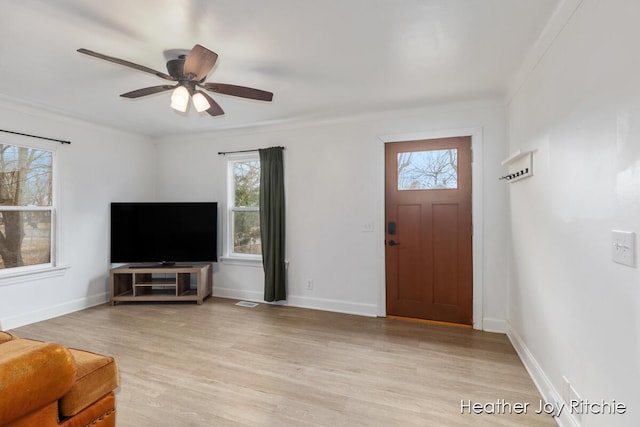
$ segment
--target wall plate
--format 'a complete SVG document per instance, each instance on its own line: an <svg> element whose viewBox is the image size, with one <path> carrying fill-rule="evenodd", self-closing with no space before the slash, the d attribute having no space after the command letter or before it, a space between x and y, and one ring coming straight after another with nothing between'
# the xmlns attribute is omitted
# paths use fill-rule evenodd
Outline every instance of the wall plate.
<svg viewBox="0 0 640 427"><path fill-rule="evenodd" d="M635 233L633 232L616 230L612 230L612 258L614 262L633 267L635 266Z"/></svg>

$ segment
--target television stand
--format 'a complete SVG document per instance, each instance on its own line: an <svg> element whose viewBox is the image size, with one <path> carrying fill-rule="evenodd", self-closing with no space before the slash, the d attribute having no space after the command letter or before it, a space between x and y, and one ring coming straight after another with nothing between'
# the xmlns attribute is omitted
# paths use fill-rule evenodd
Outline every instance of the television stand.
<svg viewBox="0 0 640 427"><path fill-rule="evenodd" d="M179 301L196 301L199 305L212 294L212 285L213 285L211 264L194 264L192 265L175 265L171 266L153 265L128 265L110 269L110 304L114 305L119 302L145 302L156 301L160 302ZM195 278L195 288L191 287L192 278Z"/></svg>

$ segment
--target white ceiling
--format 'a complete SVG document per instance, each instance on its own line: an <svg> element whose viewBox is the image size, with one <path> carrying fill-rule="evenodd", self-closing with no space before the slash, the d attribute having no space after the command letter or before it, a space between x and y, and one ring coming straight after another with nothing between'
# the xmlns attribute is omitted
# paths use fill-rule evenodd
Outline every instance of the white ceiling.
<svg viewBox="0 0 640 427"><path fill-rule="evenodd" d="M0 18L0 97L10 101L18 101L100 124L153 136L207 131L298 120L320 119L482 98L504 98L517 71L561 0L55 0L23 0L3 3ZM215 118L192 109L183 115L169 108L170 91L133 100L118 97L123 92L168 83L153 75L77 53L76 49L85 48L165 72L165 50L191 48L196 42L216 52L220 58L206 81L242 85L274 92L274 100L270 103L212 94L227 114Z"/></svg>

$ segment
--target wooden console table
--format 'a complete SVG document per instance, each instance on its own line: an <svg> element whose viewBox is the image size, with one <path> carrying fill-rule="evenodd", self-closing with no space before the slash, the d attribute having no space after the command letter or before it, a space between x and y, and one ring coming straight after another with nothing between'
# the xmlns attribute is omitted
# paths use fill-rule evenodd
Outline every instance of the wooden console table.
<svg viewBox="0 0 640 427"><path fill-rule="evenodd" d="M112 306L119 302L158 301L195 301L200 305L207 297L212 295L212 288L213 284L211 264L198 263L187 265L177 265L169 267L124 265L110 270L110 301ZM195 276L196 288L191 287L192 276Z"/></svg>

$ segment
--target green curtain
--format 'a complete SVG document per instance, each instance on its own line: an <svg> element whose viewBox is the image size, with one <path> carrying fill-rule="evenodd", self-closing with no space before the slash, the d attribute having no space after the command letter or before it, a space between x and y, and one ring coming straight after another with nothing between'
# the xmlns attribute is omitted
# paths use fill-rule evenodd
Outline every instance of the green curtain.
<svg viewBox="0 0 640 427"><path fill-rule="evenodd" d="M261 176L260 181L260 221L263 265L265 277L264 301L270 301L286 300L285 259L285 204L283 158L283 147L273 147L259 150Z"/></svg>

